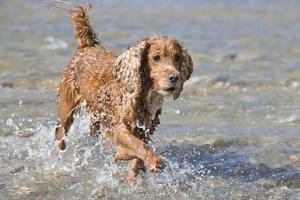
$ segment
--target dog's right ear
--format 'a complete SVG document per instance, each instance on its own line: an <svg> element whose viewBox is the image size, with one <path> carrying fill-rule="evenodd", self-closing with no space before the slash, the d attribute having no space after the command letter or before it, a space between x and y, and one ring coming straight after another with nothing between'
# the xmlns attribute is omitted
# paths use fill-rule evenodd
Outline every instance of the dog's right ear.
<svg viewBox="0 0 300 200"><path fill-rule="evenodd" d="M120 85L120 86L124 91L124 92L132 94L134 96L138 94L142 91L142 84L143 72L142 67L143 57L145 57L145 52L147 48L149 45L146 40L142 40L130 47L123 53L114 61L114 68L113 72Z"/></svg>

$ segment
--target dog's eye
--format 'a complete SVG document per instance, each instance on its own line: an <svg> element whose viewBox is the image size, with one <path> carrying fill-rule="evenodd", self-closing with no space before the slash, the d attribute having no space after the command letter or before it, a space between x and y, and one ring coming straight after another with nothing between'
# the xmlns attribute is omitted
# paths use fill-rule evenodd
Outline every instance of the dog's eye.
<svg viewBox="0 0 300 200"><path fill-rule="evenodd" d="M160 56L159 55L155 55L153 58L154 61L159 61L160 60Z"/></svg>
<svg viewBox="0 0 300 200"><path fill-rule="evenodd" d="M180 62L181 60L181 56L177 54L175 56L175 60L176 62Z"/></svg>

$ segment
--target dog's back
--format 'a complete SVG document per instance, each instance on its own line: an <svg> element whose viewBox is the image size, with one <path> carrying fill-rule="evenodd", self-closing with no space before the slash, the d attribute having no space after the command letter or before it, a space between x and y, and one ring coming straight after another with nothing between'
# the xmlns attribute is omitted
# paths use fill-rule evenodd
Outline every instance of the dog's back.
<svg viewBox="0 0 300 200"><path fill-rule="evenodd" d="M115 104L107 99L100 99L107 96L102 96L103 92L108 93L119 90L115 88L117 84L112 72L112 62L117 56L113 53L100 45L100 41L89 23L88 17L85 13L91 8L88 6L84 8L80 7L69 11L72 21L72 23L78 47L73 57L66 68L59 86L58 93L58 124L55 132L57 141L61 141L58 147L63 150L65 147L64 137L73 122L73 114L79 110L82 103L87 103L89 111L102 111L106 103ZM110 94L113 95L121 95L119 94ZM109 113L112 111L105 110Z"/></svg>

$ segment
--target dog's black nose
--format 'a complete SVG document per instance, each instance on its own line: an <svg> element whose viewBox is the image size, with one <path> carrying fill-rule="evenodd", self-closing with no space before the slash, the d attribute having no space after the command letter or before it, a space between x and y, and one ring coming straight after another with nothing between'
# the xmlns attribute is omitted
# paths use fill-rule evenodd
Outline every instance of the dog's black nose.
<svg viewBox="0 0 300 200"><path fill-rule="evenodd" d="M178 82L176 81L180 78L179 77L178 75L171 75L170 77L169 75L169 80L173 83Z"/></svg>

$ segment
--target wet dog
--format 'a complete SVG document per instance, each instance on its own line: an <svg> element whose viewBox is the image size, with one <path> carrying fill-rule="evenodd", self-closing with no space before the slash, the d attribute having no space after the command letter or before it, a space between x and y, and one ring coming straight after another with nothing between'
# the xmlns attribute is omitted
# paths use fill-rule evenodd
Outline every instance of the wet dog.
<svg viewBox="0 0 300 200"><path fill-rule="evenodd" d="M147 166L150 171L157 172L164 168L164 161L147 145L158 124L164 99L167 96L173 96L176 100L182 91L184 82L189 79L193 69L193 63L191 57L179 42L170 36L154 36L139 41L132 45L122 54L118 55L107 49L101 44L96 34L90 25L87 14L88 8L78 7L69 11L78 45L75 54L64 71L58 90L58 125L55 131L55 137L62 151L66 148L65 136L73 122L73 115L78 112L81 106L85 105L88 111L92 113L90 126L91 134L95 136L102 134L119 146L114 160L130 160L129 179L135 180L139 170Z"/></svg>

